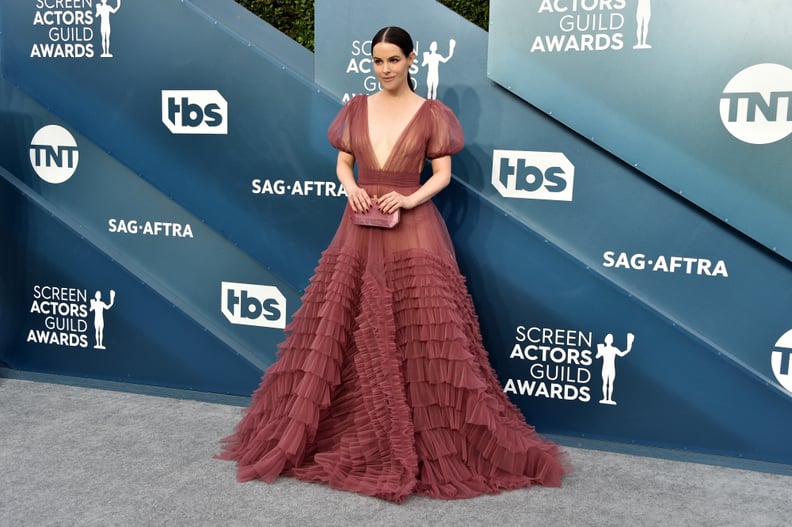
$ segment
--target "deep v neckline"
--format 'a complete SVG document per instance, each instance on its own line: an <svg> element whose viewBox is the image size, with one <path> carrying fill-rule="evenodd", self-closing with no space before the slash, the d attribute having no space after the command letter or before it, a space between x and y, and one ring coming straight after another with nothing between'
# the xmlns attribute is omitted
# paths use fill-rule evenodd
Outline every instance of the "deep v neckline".
<svg viewBox="0 0 792 527"><path fill-rule="evenodd" d="M369 113L368 108L369 96L366 96L365 103L365 114L364 112L366 134L368 143L373 160L376 162L378 170L382 171L389 165L391 158L403 139L406 133L416 120L419 115L430 100L425 98L421 104L407 123L398 136L386 158L383 164L378 157L373 145L369 123Z"/></svg>

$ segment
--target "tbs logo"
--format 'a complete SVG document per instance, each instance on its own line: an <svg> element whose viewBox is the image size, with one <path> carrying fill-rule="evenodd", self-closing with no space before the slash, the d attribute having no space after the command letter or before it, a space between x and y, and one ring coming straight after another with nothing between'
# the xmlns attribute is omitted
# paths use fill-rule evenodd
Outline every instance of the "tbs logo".
<svg viewBox="0 0 792 527"><path fill-rule="evenodd" d="M162 90L162 121L172 134L228 134L228 103L217 90Z"/></svg>
<svg viewBox="0 0 792 527"><path fill-rule="evenodd" d="M563 153L524 151L500 150L493 150L492 183L495 188L503 197L510 198L565 201L573 201L574 166Z"/></svg>
<svg viewBox="0 0 792 527"><path fill-rule="evenodd" d="M231 282L221 282L221 309L223 314L231 323L235 324L284 329L286 316L286 300L282 293L275 287Z"/></svg>

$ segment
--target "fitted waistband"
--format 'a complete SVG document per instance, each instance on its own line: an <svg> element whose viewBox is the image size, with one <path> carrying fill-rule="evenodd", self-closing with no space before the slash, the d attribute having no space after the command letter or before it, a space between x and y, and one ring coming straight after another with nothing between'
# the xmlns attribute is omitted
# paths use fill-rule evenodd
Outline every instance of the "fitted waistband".
<svg viewBox="0 0 792 527"><path fill-rule="evenodd" d="M395 187L415 187L420 185L420 174L412 172L398 172L374 170L363 170L359 169L358 174L358 185L383 185Z"/></svg>

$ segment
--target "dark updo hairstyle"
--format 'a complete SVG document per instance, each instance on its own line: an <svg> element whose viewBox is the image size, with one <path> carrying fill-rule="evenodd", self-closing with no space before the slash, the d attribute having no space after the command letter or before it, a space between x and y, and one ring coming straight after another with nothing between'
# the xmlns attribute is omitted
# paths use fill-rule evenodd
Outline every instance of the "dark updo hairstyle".
<svg viewBox="0 0 792 527"><path fill-rule="evenodd" d="M382 42L397 45L407 58L414 50L413 40L407 31L397 26L388 26L379 30L372 39L371 46L372 54L375 45ZM408 70L407 78L410 89L414 91L413 83L409 71L410 63Z"/></svg>

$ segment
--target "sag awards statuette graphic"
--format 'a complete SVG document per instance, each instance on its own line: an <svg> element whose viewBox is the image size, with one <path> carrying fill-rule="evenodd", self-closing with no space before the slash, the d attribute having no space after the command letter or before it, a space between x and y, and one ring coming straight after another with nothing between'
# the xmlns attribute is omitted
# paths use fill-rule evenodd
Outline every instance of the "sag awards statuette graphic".
<svg viewBox="0 0 792 527"><path fill-rule="evenodd" d="M28 332L27 342L69 348L81 348L85 349L89 347L89 322L92 317L95 342L93 349L104 350L105 312L112 308L115 300L115 290L109 290L109 304L103 301L101 292L97 290L91 299L87 289L38 284L33 287L30 315L31 327Z"/></svg>
<svg viewBox="0 0 792 527"><path fill-rule="evenodd" d="M90 59L96 56L97 23L98 27L98 35L101 40L101 53L98 57L113 58L110 50L111 28L111 17L117 13L121 7L121 0L116 0L114 5L105 0L32 0L32 4L36 11L32 17L32 24L39 38L31 44L30 58L72 59Z"/></svg>
<svg viewBox="0 0 792 527"><path fill-rule="evenodd" d="M102 44L102 50L101 57L109 58L113 56L110 52L110 37L111 33L110 16L118 11L121 5L121 0L117 0L115 8L111 7L107 2L109 0L102 0L102 3L96 6L96 15L101 20L100 29Z"/></svg>
<svg viewBox="0 0 792 527"><path fill-rule="evenodd" d="M104 334L104 312L112 308L115 298L115 291L111 289L109 294L110 300L109 304L103 302L100 290L96 292L93 299L91 299L90 308L94 315L95 342L94 349L106 349L103 344Z"/></svg>
<svg viewBox="0 0 792 527"><path fill-rule="evenodd" d="M427 71L426 81L427 83L427 99L437 99L437 90L439 83L439 64L448 62L452 58L456 42L453 38L449 40L449 53L447 57L444 57L437 52L438 44L434 40L430 45L430 51L423 53L422 67L427 66Z"/></svg>
<svg viewBox="0 0 792 527"><path fill-rule="evenodd" d="M597 353L595 358L602 358L602 368L601 372L602 380L602 398L600 404L616 405L617 404L613 399L613 392L616 375L616 370L615 365L616 361L616 357L623 357L631 351L634 340L634 334L628 332L626 342L626 347L623 351L613 346L613 334L607 334L603 343L597 344Z"/></svg>
<svg viewBox="0 0 792 527"><path fill-rule="evenodd" d="M627 345L624 351L613 346L613 334L607 334L602 343L596 345L596 356L594 352L594 334L590 331L520 325L515 328L515 341L509 359L524 363L514 369L524 369L527 378L510 378L505 380L504 390L507 394L587 403L592 402L592 392L600 387L593 373L595 359L602 359L601 375L603 395L600 404L617 405L612 396L616 374L616 358L625 356L631 351L634 338L633 333L627 333Z"/></svg>
<svg viewBox="0 0 792 527"><path fill-rule="evenodd" d="M635 20L635 43L630 49L644 50L653 48L648 42L649 26L651 15L651 0L639 0L635 3L636 9L634 17L628 13L628 0L576 0L572 1L558 0L541 0L536 13L539 17L553 21L553 25L557 24L557 30L550 33L536 35L531 42L530 53L549 53L621 51L630 48L624 33L631 30L628 21Z"/></svg>
<svg viewBox="0 0 792 527"><path fill-rule="evenodd" d="M647 43L647 39L649 27L648 28L651 17L651 0L638 0L636 12L636 20L637 26L636 37L637 35L636 43L633 47L633 49L648 49L652 47Z"/></svg>
<svg viewBox="0 0 792 527"><path fill-rule="evenodd" d="M409 69L412 79L413 88L419 92L419 81L416 77L423 67L426 71L426 99L437 99L440 82L440 65L448 63L452 59L457 43L456 39L450 38L448 42L448 56L440 54L438 40L432 40L429 46L429 51L422 51L422 43L419 39L415 41L414 46L416 57ZM379 91L381 87L374 73L373 62L371 54L371 40L354 40L351 45L351 56L345 68L344 74L362 76L361 91L343 93L342 101L346 103L355 95L359 93L371 94ZM419 57L421 57L421 61L419 65Z"/></svg>

